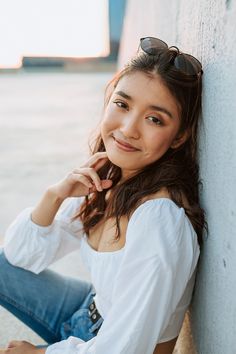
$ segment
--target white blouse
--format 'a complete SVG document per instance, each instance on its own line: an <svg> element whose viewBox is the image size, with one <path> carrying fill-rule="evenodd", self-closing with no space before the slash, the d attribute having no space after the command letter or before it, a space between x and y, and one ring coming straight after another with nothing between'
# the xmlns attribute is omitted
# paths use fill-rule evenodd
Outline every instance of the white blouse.
<svg viewBox="0 0 236 354"><path fill-rule="evenodd" d="M9 227L6 233L4 245L4 251L7 258L10 263L38 274L54 262L76 249L80 249L82 259L91 274L91 280L96 290L95 303L104 320L96 337L86 342L78 338L72 336L67 339L49 346L45 354L110 354L112 349L112 354L152 354L157 343L165 342L178 336L183 322L184 316L190 302L194 283L196 265L199 257L199 248L196 234L183 208L179 208L174 202L167 198L162 198L146 201L135 210L128 223L125 246L120 250L112 252L97 252L87 243L87 237L81 230L81 224L79 220L71 222L71 218L78 209L83 198L71 198L70 202L65 208L61 208L50 226L45 227L34 224L30 217L32 208L25 209Z"/></svg>

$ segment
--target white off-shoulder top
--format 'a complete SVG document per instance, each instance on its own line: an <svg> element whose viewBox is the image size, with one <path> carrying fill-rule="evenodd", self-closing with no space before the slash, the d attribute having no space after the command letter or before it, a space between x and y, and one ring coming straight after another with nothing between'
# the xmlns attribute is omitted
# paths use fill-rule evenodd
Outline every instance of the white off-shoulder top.
<svg viewBox="0 0 236 354"><path fill-rule="evenodd" d="M92 282L96 290L95 303L104 320L97 336L86 342L78 338L72 337L49 346L45 354L152 354L157 343L165 342L178 336L183 322L184 316L190 302L194 283L196 265L199 257L199 248L196 234L183 208L179 208L174 202L167 198L154 199L145 202L135 210L129 221L126 233L126 243L122 249L112 252L99 252L93 249L87 242L87 236L83 234L81 224L79 220L71 222L71 218L78 209L83 198L71 198L69 204L58 212L52 225L45 227L34 224L30 217L32 208L25 209L9 227L5 235L4 248L5 255L10 263L31 271L37 274L59 259L78 248L80 252L84 263L90 272Z"/></svg>

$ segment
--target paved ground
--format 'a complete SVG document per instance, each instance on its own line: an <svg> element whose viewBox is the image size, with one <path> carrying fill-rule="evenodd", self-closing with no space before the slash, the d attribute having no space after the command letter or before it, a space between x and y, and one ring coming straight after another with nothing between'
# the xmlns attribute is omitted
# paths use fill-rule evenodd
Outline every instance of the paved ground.
<svg viewBox="0 0 236 354"><path fill-rule="evenodd" d="M3 239L4 232L9 224L22 209L28 206L35 205L46 187L62 178L71 169L80 165L86 158L88 152L87 141L91 131L95 129L102 113L103 99L103 93L106 83L111 77L111 73L102 73L80 74L70 73L66 74L60 73L26 73L24 74L5 74L0 76L0 192L1 207L0 214L0 245ZM36 335L3 309L0 307L0 348L5 346L12 339L27 340L35 344L43 343L43 340ZM52 268L62 273L80 277L87 280L91 280L81 261L78 253L73 253L55 264ZM184 329L175 353L188 354L193 354L189 331L188 321L186 320Z"/></svg>
<svg viewBox="0 0 236 354"><path fill-rule="evenodd" d="M1 153L0 162L0 198L2 207L0 211L0 244L8 225L23 208L33 205L37 202L46 187L62 178L65 174L73 168L80 165L86 158L88 147L87 141L91 131L95 129L101 116L103 103L103 93L107 80L111 78L112 73L71 74L55 73L29 73L25 74L0 75L0 149ZM0 308L0 347L5 345L12 338L24 339L29 340L36 344L43 341L37 336L4 310ZM88 280L89 276L82 263L78 254L73 254L51 267L65 274L72 274Z"/></svg>

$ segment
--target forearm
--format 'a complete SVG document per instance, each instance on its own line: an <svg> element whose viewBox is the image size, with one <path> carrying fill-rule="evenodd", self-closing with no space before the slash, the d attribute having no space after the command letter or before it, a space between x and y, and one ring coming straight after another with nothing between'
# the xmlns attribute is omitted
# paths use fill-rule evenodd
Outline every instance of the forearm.
<svg viewBox="0 0 236 354"><path fill-rule="evenodd" d="M63 199L61 199L49 188L45 193L37 206L36 206L31 215L31 218L33 222L41 226L49 226L53 221L55 216L63 201Z"/></svg>
<svg viewBox="0 0 236 354"><path fill-rule="evenodd" d="M106 152L98 152L92 156L86 164L82 168L76 169L71 172L62 180L48 188L43 197L32 213L31 216L33 222L41 226L47 226L51 225L57 212L63 201L67 198L84 196L96 191L102 191L102 189L110 188L112 184L112 180L100 180L100 178L96 171L106 163L108 159Z"/></svg>

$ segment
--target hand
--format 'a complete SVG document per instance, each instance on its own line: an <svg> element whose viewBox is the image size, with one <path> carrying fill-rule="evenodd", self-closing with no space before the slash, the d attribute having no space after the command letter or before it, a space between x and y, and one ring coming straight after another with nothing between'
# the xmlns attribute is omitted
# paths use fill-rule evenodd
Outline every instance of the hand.
<svg viewBox="0 0 236 354"><path fill-rule="evenodd" d="M38 348L31 344L31 343L24 341L18 341L14 340L16 341L11 341L8 345L7 349L0 349L0 354L35 354L35 353L39 354L43 354L46 352L46 348Z"/></svg>
<svg viewBox="0 0 236 354"><path fill-rule="evenodd" d="M96 191L101 191L104 189L110 188L112 184L112 180L101 180L97 172L108 160L107 153L105 152L98 152L93 155L82 167L75 169L71 172L62 180L56 184L49 187L49 188L59 199L63 200L69 197L78 197L87 195Z"/></svg>

